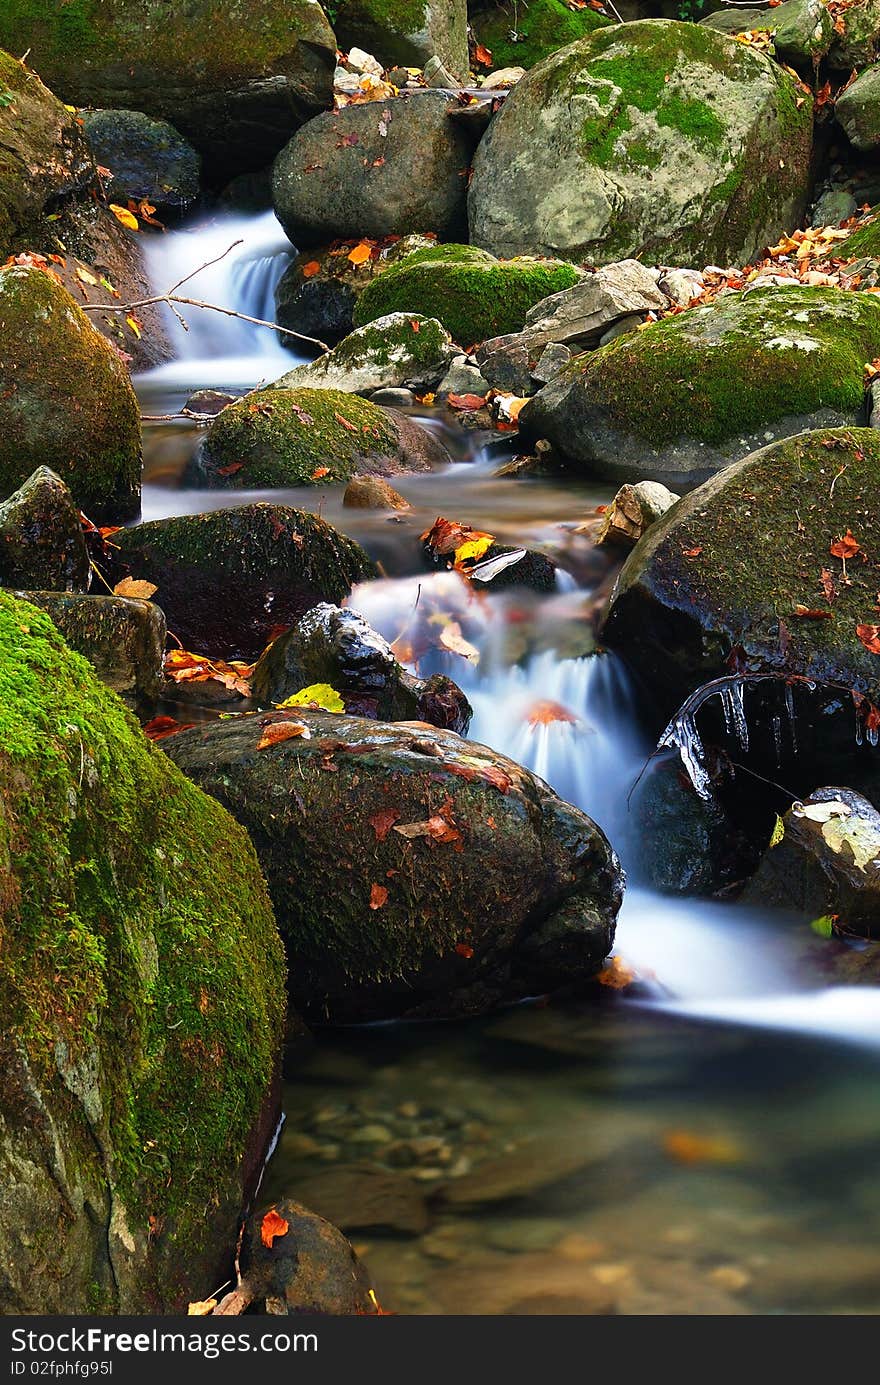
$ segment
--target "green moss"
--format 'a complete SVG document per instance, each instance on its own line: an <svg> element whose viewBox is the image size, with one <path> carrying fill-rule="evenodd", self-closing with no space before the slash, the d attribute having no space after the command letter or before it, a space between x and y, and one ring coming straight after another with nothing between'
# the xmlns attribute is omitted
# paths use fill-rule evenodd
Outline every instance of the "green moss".
<svg viewBox="0 0 880 1385"><path fill-rule="evenodd" d="M500 335L521 330L528 309L544 298L576 283L579 274L571 265L553 260L514 259L501 262L486 253L466 246L446 245L413 253L398 266L390 267L368 285L359 299L355 311L355 321L360 327L392 312L411 312L437 318L459 344L466 346Z"/></svg>
<svg viewBox="0 0 880 1385"><path fill-rule="evenodd" d="M342 368L355 367L367 357L378 365L388 365L392 359L405 355L406 360L411 362L414 370L433 367L448 350L448 337L439 320L412 313L393 323L374 329L369 323L349 334L332 352L333 365Z"/></svg>
<svg viewBox="0 0 880 1385"><path fill-rule="evenodd" d="M98 682L88 663L66 647L47 615L0 592L0 803L9 848L0 854L0 999L7 1042L23 1049L66 1139L62 1117L70 1102L58 1068L77 1076L94 1138L90 1159L107 1150L90 1176L109 1182L144 1255L148 1239L178 1285L152 1285L160 1301L182 1303L187 1267L216 1236L216 1218L240 1197L240 1161L271 1077L282 1020L285 969L264 883L246 834L151 745L118 699ZM144 1298L150 1297L151 1264L144 1261Z"/></svg>
<svg viewBox="0 0 880 1385"><path fill-rule="evenodd" d="M239 488L324 484L350 479L366 456L397 456L398 437L390 415L368 401L335 389L267 389L255 392L223 410L210 428L203 447L202 466L212 485ZM222 475L226 466L233 469Z"/></svg>
<svg viewBox="0 0 880 1385"><path fill-rule="evenodd" d="M573 11L560 0L504 0L473 15L472 26L479 42L491 51L493 69L515 66L529 69L551 54L602 27L608 26L611 21L588 8ZM515 40L510 37L511 32L517 35Z"/></svg>
<svg viewBox="0 0 880 1385"><path fill-rule="evenodd" d="M568 378L579 378L590 397L600 402L613 425L663 447L686 435L711 445L786 417L812 413L823 407L857 415L863 403L863 365L880 353L880 305L867 296L831 289L797 287L761 290L724 297L713 306L696 308L624 337L567 365Z"/></svg>
<svg viewBox="0 0 880 1385"><path fill-rule="evenodd" d="M139 510L141 461L139 408L127 373L118 353L100 334L65 289L45 273L18 265L0 269L0 491L8 495L24 482L38 465L47 465L66 481L78 503L93 520L129 518Z"/></svg>
<svg viewBox="0 0 880 1385"><path fill-rule="evenodd" d="M840 243L837 253L849 259L864 258L875 258L880 259L880 218L875 213L879 210L875 207L873 216L854 231L845 241Z"/></svg>
<svg viewBox="0 0 880 1385"><path fill-rule="evenodd" d="M427 0L337 0L334 9L334 25L339 31L340 41L347 44L346 34L353 29L372 29L391 45L388 53L383 50L381 55L383 59L393 56L394 38L416 35L425 28L427 20Z"/></svg>

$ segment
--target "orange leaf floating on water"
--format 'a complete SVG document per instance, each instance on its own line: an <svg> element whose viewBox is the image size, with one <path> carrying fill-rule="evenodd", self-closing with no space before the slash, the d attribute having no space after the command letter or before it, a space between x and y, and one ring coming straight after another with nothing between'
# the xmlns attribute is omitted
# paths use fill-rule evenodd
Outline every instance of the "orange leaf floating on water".
<svg viewBox="0 0 880 1385"><path fill-rule="evenodd" d="M830 546L829 551L831 555L843 559L855 557L861 550L860 545L848 527L844 536L835 540Z"/></svg>
<svg viewBox="0 0 880 1385"><path fill-rule="evenodd" d="M359 265L364 263L371 258L372 248L372 244L366 241L362 241L352 249L347 258L352 264Z"/></svg>
<svg viewBox="0 0 880 1385"><path fill-rule="evenodd" d="M730 1140L722 1136L706 1135L686 1130L671 1130L664 1134L662 1140L663 1149L667 1156L680 1164L693 1166L704 1163L717 1164L732 1164L742 1161L742 1151Z"/></svg>
<svg viewBox="0 0 880 1385"><path fill-rule="evenodd" d="M612 956L604 968L595 976L598 983L610 989L617 990L623 990L629 987L636 979L636 973L618 956Z"/></svg>
<svg viewBox="0 0 880 1385"><path fill-rule="evenodd" d="M291 721L270 722L264 729L257 745L257 750L264 749L292 738L301 737L305 739L310 739L310 733L308 729L303 723Z"/></svg>
<svg viewBox="0 0 880 1385"><path fill-rule="evenodd" d="M275 1239L285 1236L289 1229L289 1224L273 1207L264 1215L261 1225L261 1239L264 1246L271 1249Z"/></svg>
<svg viewBox="0 0 880 1385"><path fill-rule="evenodd" d="M128 577L119 581L113 589L114 595L129 598L150 599L158 589L157 584L144 580L138 580Z"/></svg>
<svg viewBox="0 0 880 1385"><path fill-rule="evenodd" d="M880 626L873 624L861 624L856 627L856 633L860 641L867 650L874 654L880 654Z"/></svg>
<svg viewBox="0 0 880 1385"><path fill-rule="evenodd" d="M560 703L550 700L540 700L531 705L526 714L526 720L528 725L533 728L558 722L569 723L576 723L579 719Z"/></svg>
<svg viewBox="0 0 880 1385"><path fill-rule="evenodd" d="M388 889L384 886L374 882L371 886L369 906L371 910L377 910L384 906L388 898Z"/></svg>
<svg viewBox="0 0 880 1385"><path fill-rule="evenodd" d="M148 738L156 741L193 727L196 723L182 723L169 716L160 715L155 717L144 725L142 729Z"/></svg>
<svg viewBox="0 0 880 1385"><path fill-rule="evenodd" d="M367 820L373 829L378 841L384 841L392 827L399 817L399 813L392 809L378 810Z"/></svg>
<svg viewBox="0 0 880 1385"><path fill-rule="evenodd" d="M304 278L309 278L313 277L320 272L321 265L318 261L313 260L307 263L302 269L302 274Z"/></svg>
<svg viewBox="0 0 880 1385"><path fill-rule="evenodd" d="M237 661L212 660L205 656L180 649L174 649L165 654L164 667L165 676L176 683L215 680L231 691L235 691L245 698L250 696L250 680L256 665Z"/></svg>

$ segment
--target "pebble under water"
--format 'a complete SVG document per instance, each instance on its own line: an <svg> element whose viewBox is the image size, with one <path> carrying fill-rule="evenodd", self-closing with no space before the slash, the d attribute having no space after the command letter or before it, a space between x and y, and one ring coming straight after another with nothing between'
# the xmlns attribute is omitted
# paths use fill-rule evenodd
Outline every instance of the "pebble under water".
<svg viewBox="0 0 880 1385"><path fill-rule="evenodd" d="M576 527L612 490L582 481L494 479L492 458L448 418L433 417L457 461L445 472L394 480L413 508L400 519L342 509L340 488L274 492L262 496L318 512L363 544L389 576L358 588L350 600L387 639L405 639L427 608L454 611L481 657L477 666L455 654L422 658L420 673L442 670L461 682L476 710L471 735L528 765L599 822L623 857L631 882L619 923L616 953L645 980L635 1001L608 990L590 1003L523 1005L468 1023L385 1025L322 1034L314 1045L287 1055L283 1129L260 1196L298 1198L345 1229L368 1265L384 1309L410 1314L728 1314L880 1312L880 1142L875 1097L880 1070L880 990L809 989L794 964L804 925L726 905L659 896L639 886L639 842L628 828L628 792L652 748L641 736L625 671L610 655L592 655L589 617L606 574ZM290 248L270 216L219 219L197 233L178 231L154 243L152 273L159 288L241 236L245 244L192 286L204 298L264 317ZM137 381L145 414L172 413L194 387L248 387L288 369L292 358L267 330L198 313L189 333L174 336L178 360ZM439 514L469 522L508 543L543 547L563 563L565 577L550 596L472 591L454 574L415 575L415 539ZM200 433L190 421L146 424L144 519L245 503L256 496L181 489L180 477ZM529 713L541 701L560 705L571 717L545 722Z"/></svg>

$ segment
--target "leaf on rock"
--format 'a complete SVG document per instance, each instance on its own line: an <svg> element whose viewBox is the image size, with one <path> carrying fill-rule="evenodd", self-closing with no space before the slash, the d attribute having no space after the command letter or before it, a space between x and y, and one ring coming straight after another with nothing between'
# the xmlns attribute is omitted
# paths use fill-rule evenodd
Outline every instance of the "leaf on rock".
<svg viewBox="0 0 880 1385"><path fill-rule="evenodd" d="M829 551L831 555L845 560L856 556L861 550L860 545L848 527L844 536L835 540L830 546Z"/></svg>
<svg viewBox="0 0 880 1385"><path fill-rule="evenodd" d="M467 411L475 411L483 407L486 402L486 397L470 393L462 394L449 393L446 400L448 406L454 410Z"/></svg>
<svg viewBox="0 0 880 1385"><path fill-rule="evenodd" d="M289 1229L289 1224L273 1207L264 1215L261 1225L261 1239L264 1246L271 1249L276 1238L280 1238L286 1235Z"/></svg>
<svg viewBox="0 0 880 1385"><path fill-rule="evenodd" d="M322 710L333 713L342 713L346 710L343 700L339 693L328 684L321 683L307 686L276 705L281 709L294 708L307 708L313 710Z"/></svg>
<svg viewBox="0 0 880 1385"><path fill-rule="evenodd" d="M474 60L476 64L491 68L493 61L492 52L481 43L477 43L474 52Z"/></svg>
<svg viewBox="0 0 880 1385"><path fill-rule="evenodd" d="M162 739L193 727L196 723L182 723L167 715L158 715L144 725L142 729L148 738L155 741Z"/></svg>
<svg viewBox="0 0 880 1385"><path fill-rule="evenodd" d="M354 247L348 255L348 260L355 265L359 265L364 263L370 259L373 247L371 243L364 240Z"/></svg>
<svg viewBox="0 0 880 1385"><path fill-rule="evenodd" d="M803 818L820 823L826 823L833 818L844 818L850 816L852 809L844 801L835 799L822 802L805 804L800 802L793 803L792 810L794 816Z"/></svg>
<svg viewBox="0 0 880 1385"><path fill-rule="evenodd" d="M828 569L822 568L820 575L820 580L826 600L830 603L834 600L836 593L836 589L832 574Z"/></svg>
<svg viewBox="0 0 880 1385"><path fill-rule="evenodd" d="M318 261L313 260L307 263L302 269L302 276L307 279L313 277L319 273L321 267Z"/></svg>
<svg viewBox="0 0 880 1385"><path fill-rule="evenodd" d="M597 974L596 979L598 983L610 989L617 990L627 989L636 979L636 972L626 964L621 957L615 955L609 959L605 967Z"/></svg>
<svg viewBox="0 0 880 1385"><path fill-rule="evenodd" d="M880 654L880 626L873 624L859 624L856 628L856 633L860 641L867 650L874 654Z"/></svg>
<svg viewBox="0 0 880 1385"><path fill-rule="evenodd" d="M264 729L257 745L257 750L261 750L293 738L311 739L311 734L308 728L302 723L291 721L270 722Z"/></svg>
<svg viewBox="0 0 880 1385"><path fill-rule="evenodd" d="M810 925L811 930L819 936L826 939L830 939L833 935L834 931L834 923L836 916L832 915L823 915L813 920Z"/></svg>
<svg viewBox="0 0 880 1385"><path fill-rule="evenodd" d="M378 841L384 841L392 827L399 817L399 813L392 809L378 810L367 820L373 829Z"/></svg>
<svg viewBox="0 0 880 1385"><path fill-rule="evenodd" d="M466 959L471 959L475 953L473 947L468 944L460 942L455 945L455 952L462 957Z"/></svg>
<svg viewBox="0 0 880 1385"><path fill-rule="evenodd" d="M672 1130L665 1133L662 1141L664 1152L677 1163L690 1166L706 1163L715 1164L733 1164L741 1161L742 1153L732 1141L722 1136L706 1135L686 1130Z"/></svg>
<svg viewBox="0 0 880 1385"><path fill-rule="evenodd" d="M833 619L833 612L829 610L810 608L799 603L793 607L793 615L798 618L803 619L818 620Z"/></svg>
<svg viewBox="0 0 880 1385"><path fill-rule="evenodd" d="M149 599L155 594L158 589L157 585L148 581L127 577L120 580L113 589L114 595L130 598Z"/></svg>
<svg viewBox="0 0 880 1385"><path fill-rule="evenodd" d="M371 886L369 906L371 910L377 910L383 907L387 901L389 893L387 887L374 882Z"/></svg>
<svg viewBox="0 0 880 1385"><path fill-rule="evenodd" d="M130 230L139 231L139 223L137 218L129 209L116 204L111 203L109 207L110 210L121 224Z"/></svg>
<svg viewBox="0 0 880 1385"><path fill-rule="evenodd" d="M776 847L783 841L785 833L785 828L783 818L777 814L772 834L768 845L771 849Z"/></svg>
<svg viewBox="0 0 880 1385"><path fill-rule="evenodd" d="M330 473L330 468L326 465L320 465L315 467L311 475L311 480L317 480L322 478Z"/></svg>
<svg viewBox="0 0 880 1385"><path fill-rule="evenodd" d="M875 825L867 819L854 815L848 820L837 816L822 825L821 830L823 838L832 851L845 858L851 858L856 868L864 873L869 865L875 864L880 853L880 835Z"/></svg>
<svg viewBox="0 0 880 1385"><path fill-rule="evenodd" d="M188 1304L187 1313L188 1316L200 1316L212 1314L217 1305L218 1301L215 1297L204 1301L196 1301Z"/></svg>

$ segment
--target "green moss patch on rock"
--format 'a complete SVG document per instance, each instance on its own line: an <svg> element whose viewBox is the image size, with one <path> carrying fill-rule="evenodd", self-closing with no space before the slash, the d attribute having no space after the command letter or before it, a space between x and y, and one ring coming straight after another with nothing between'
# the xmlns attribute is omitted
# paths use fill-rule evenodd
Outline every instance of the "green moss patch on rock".
<svg viewBox="0 0 880 1385"><path fill-rule="evenodd" d="M587 36L597 29L608 26L612 21L588 8L573 11L561 0L529 0L528 6L517 4L512 0L500 0L495 4L489 3L472 16L472 27L478 41L491 52L493 69L498 70L509 67L531 68L563 47Z"/></svg>
<svg viewBox="0 0 880 1385"><path fill-rule="evenodd" d="M876 622L876 564L880 558L880 516L876 504L880 433L869 428L808 431L759 450L719 473L668 511L636 546L623 569L604 625L603 638L626 658L672 711L697 686L729 671L728 660L735 647L749 671L780 671L858 691L880 704L880 660L861 643L855 627ZM844 567L829 549L850 528L863 552ZM831 611L831 618L800 618L796 608ZM833 600L824 596L823 570L833 579Z"/></svg>
<svg viewBox="0 0 880 1385"><path fill-rule="evenodd" d="M432 462L446 458L444 448L410 420L338 389L272 388L256 391L224 409L211 426L197 460L198 474L209 486L235 489L325 484L347 481L356 473L395 474L403 471L429 469Z"/></svg>
<svg viewBox="0 0 880 1385"><path fill-rule="evenodd" d="M447 731L382 723L343 715L296 711L312 738L294 737L258 752L264 713L178 734L165 744L177 764L228 807L250 831L268 880L291 962L293 992L316 1020L362 1019L397 1014L445 1015L483 1011L500 1000L582 982L597 969L610 947L623 880L606 838L589 818L561 800L541 781L505 757Z"/></svg>
<svg viewBox="0 0 880 1385"><path fill-rule="evenodd" d="M811 427L860 423L864 399L864 364L880 354L880 305L869 295L797 285L725 295L711 305L694 308L572 360L522 411L519 423L527 439L547 437L562 457L593 473L627 481L652 478L670 486L691 485L769 441Z"/></svg>
<svg viewBox="0 0 880 1385"><path fill-rule="evenodd" d="M541 300L578 282L579 272L570 264L525 258L501 261L484 251L466 245L447 245L417 251L373 280L362 293L355 310L355 322L362 326L390 313L402 312L421 313L438 319L458 343L466 346L522 329L527 311Z"/></svg>
<svg viewBox="0 0 880 1385"><path fill-rule="evenodd" d="M446 68L463 82L468 78L467 0L336 0L332 7L334 27L340 47L346 51L355 46L371 51L387 68L398 64L421 67L433 56L439 57Z"/></svg>
<svg viewBox="0 0 880 1385"><path fill-rule="evenodd" d="M102 337L66 290L48 274L33 268L13 264L0 270L0 492L8 496L39 466L46 465L65 481L79 506L95 521L127 519L139 513L141 474L139 407L119 353Z"/></svg>
<svg viewBox="0 0 880 1385"><path fill-rule="evenodd" d="M470 240L497 254L539 253L602 264L635 255L665 264L731 263L750 258L778 234L796 225L808 194L812 125L810 100L801 100L793 78L763 54L709 28L663 20L646 20L603 28L545 60L516 85L478 147L469 194Z"/></svg>
<svg viewBox="0 0 880 1385"><path fill-rule="evenodd" d="M331 351L304 365L298 366L275 382L275 388L311 387L363 394L379 389L405 387L421 391L431 389L439 383L456 351L450 335L437 319L410 312L386 315L351 332Z"/></svg>
<svg viewBox="0 0 880 1385"><path fill-rule="evenodd" d="M265 886L246 833L144 739L139 726L37 608L0 592L0 1000L4 1021L0 1047L0 1162L6 1194L0 1203L1 1308L8 1313L181 1312L199 1284L211 1283L232 1246L242 1198L242 1162L271 1087L283 1013L284 965Z"/></svg>

